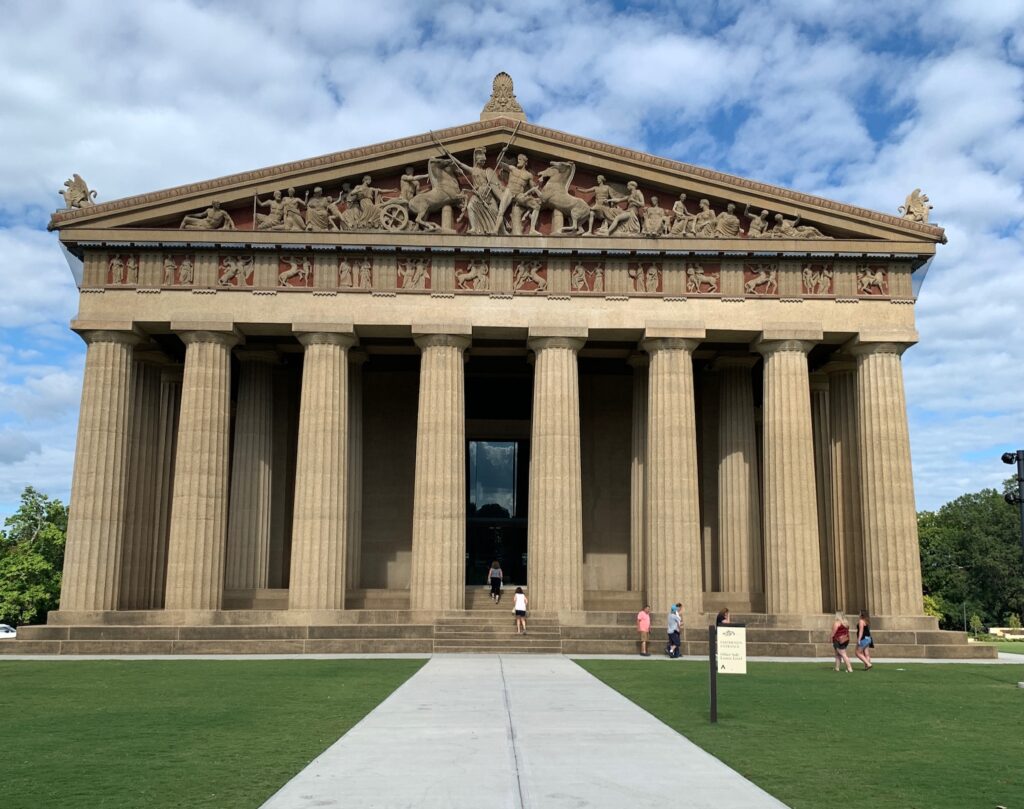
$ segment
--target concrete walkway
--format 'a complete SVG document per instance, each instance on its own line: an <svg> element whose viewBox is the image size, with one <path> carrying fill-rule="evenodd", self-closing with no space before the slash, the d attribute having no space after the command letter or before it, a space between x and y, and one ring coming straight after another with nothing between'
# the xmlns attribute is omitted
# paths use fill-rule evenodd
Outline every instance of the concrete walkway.
<svg viewBox="0 0 1024 809"><path fill-rule="evenodd" d="M318 807L486 809L608 809L679 806L691 809L775 809L784 805L562 656L438 655L264 804L265 809L294 809Z"/></svg>

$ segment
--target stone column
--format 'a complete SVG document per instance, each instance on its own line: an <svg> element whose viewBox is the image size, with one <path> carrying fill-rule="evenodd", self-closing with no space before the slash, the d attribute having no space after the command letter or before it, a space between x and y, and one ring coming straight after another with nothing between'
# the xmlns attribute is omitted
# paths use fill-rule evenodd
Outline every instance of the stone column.
<svg viewBox="0 0 1024 809"><path fill-rule="evenodd" d="M181 399L182 367L162 370L160 379L159 430L157 446L157 502L155 520L156 541L151 572L151 608L160 609L164 607L169 535L174 486L174 474Z"/></svg>
<svg viewBox="0 0 1024 809"><path fill-rule="evenodd" d="M656 611L663 612L676 601L683 603L685 616L695 616L703 612L703 594L701 560L701 530L696 442L696 425L692 353L703 337L703 330L680 330L681 334L692 332L692 337L674 336L674 329L648 329L641 346L650 354L647 467L649 507L648 518L647 600Z"/></svg>
<svg viewBox="0 0 1024 809"><path fill-rule="evenodd" d="M227 589L262 589L268 587L274 459L273 379L274 367L280 361L277 352L242 349L236 353L239 364L239 380L235 418L227 545L225 585Z"/></svg>
<svg viewBox="0 0 1024 809"><path fill-rule="evenodd" d="M816 331L816 339L806 339L803 333L777 337L767 330L755 347L764 357L763 427L764 435L764 538L766 611L770 614L821 614L821 589L813 447L807 353L822 335Z"/></svg>
<svg viewBox="0 0 1024 809"><path fill-rule="evenodd" d="M289 608L339 610L344 608L348 485L347 477L348 443L348 349L357 341L350 325L333 328L295 327L305 351L302 379L295 484L289 594Z"/></svg>
<svg viewBox="0 0 1024 809"><path fill-rule="evenodd" d="M422 333L414 339L422 353L418 405L410 583L410 607L422 610L460 610L464 608L466 507L465 470L465 426L463 353L470 343L470 330L445 327L445 333Z"/></svg>
<svg viewBox="0 0 1024 809"><path fill-rule="evenodd" d="M565 328L551 331L532 329L528 345L535 353L534 391L532 413L528 532L528 577L531 608L543 611L581 611L583 606L582 561L582 489L577 351L585 344L586 330Z"/></svg>
<svg viewBox="0 0 1024 809"><path fill-rule="evenodd" d="M860 469L858 445L857 388L856 360L850 355L833 355L833 359L823 368L829 378L829 397L831 440L832 495L833 517L832 534L836 589L836 608L853 614L866 607L864 581L864 556L860 488Z"/></svg>
<svg viewBox="0 0 1024 809"><path fill-rule="evenodd" d="M70 504L60 609L66 611L115 610L118 605L121 558L124 529L124 509L127 481L127 454L130 424L130 396L132 381L132 346L139 340L131 330L81 330L80 334L87 346Z"/></svg>
<svg viewBox="0 0 1024 809"><path fill-rule="evenodd" d="M720 356L714 364L720 378L720 407L718 437L718 515L720 572L721 590L726 593L749 594L763 592L760 503L753 389L751 371L757 361L757 356Z"/></svg>
<svg viewBox="0 0 1024 809"><path fill-rule="evenodd" d="M919 550L905 399L900 355L909 346L907 342L863 342L855 345L851 350L857 358L858 442L860 465L861 508L863 527L867 607L874 616L920 616L923 612Z"/></svg>
<svg viewBox="0 0 1024 809"><path fill-rule="evenodd" d="M167 610L216 610L220 608L223 591L228 502L231 350L240 338L232 331L224 328L216 330L182 330L179 335L187 347L182 390L168 554L165 605Z"/></svg>
<svg viewBox="0 0 1024 809"><path fill-rule="evenodd" d="M633 368L632 428L631 489L631 529L629 579L630 590L643 593L646 588L645 574L647 505L646 474L648 387L649 357L639 354L629 358L629 363Z"/></svg>
<svg viewBox="0 0 1024 809"><path fill-rule="evenodd" d="M360 588L362 511L363 489L362 481L363 473L363 365L367 359L366 353L359 351L349 351L349 440L348 447L349 463L348 519L346 574L346 585L348 590Z"/></svg>
<svg viewBox="0 0 1024 809"><path fill-rule="evenodd" d="M819 543L819 563L821 572L822 608L823 612L833 612L838 609L834 551L835 546L832 535L833 516L832 493L830 401L829 383L826 374L818 372L810 376L813 446L815 461L815 480Z"/></svg>
<svg viewBox="0 0 1024 809"><path fill-rule="evenodd" d="M139 610L151 608L152 600L152 570L157 540L158 475L159 471L158 456L160 394L160 368L147 362L135 360L131 437L128 462L128 482L125 511L125 530L123 542L119 607L125 610Z"/></svg>

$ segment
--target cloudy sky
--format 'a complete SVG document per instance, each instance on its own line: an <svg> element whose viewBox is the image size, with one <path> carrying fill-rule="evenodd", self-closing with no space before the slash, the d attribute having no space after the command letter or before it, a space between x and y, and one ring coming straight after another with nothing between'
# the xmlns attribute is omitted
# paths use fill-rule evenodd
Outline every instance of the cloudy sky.
<svg viewBox="0 0 1024 809"><path fill-rule="evenodd" d="M617 3L520 0L508 3L305 0L298 2L176 0L0 3L0 257L0 517L10 512L26 483L66 499L70 483L84 349L66 327L76 310L76 290L55 236L44 229L64 180L77 171L97 190L101 201L475 121L497 71L509 71L531 122L891 213L913 187L923 187L949 237L930 270L916 309L922 342L904 357L918 506L931 509L964 492L997 485L1012 471L997 456L1024 443L1024 0L903 0L899 2L812 0Z"/></svg>

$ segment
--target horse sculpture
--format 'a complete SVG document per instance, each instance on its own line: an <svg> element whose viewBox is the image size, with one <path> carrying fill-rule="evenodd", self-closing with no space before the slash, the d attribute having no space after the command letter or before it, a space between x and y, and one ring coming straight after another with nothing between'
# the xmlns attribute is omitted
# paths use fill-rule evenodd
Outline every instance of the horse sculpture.
<svg viewBox="0 0 1024 809"><path fill-rule="evenodd" d="M582 235L586 230L585 225L589 218L590 208L585 201L570 194L567 190L575 173L575 164L567 161L552 161L550 167L541 172L538 176L542 184L538 192L542 208L557 210L564 216L570 216L571 223L561 228L561 233L572 232Z"/></svg>
<svg viewBox="0 0 1024 809"><path fill-rule="evenodd" d="M426 216L448 205L457 205L463 196L457 179L454 174L452 160L446 157L440 158L435 157L428 160L427 173L431 186L430 190L417 194L410 199L408 203L410 214L414 215L415 224L427 230L437 230L440 226L426 220Z"/></svg>

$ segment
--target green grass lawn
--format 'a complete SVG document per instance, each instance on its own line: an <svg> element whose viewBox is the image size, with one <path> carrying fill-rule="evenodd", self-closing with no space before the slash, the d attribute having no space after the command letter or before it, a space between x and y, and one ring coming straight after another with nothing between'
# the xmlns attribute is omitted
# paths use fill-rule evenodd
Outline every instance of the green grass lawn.
<svg viewBox="0 0 1024 809"><path fill-rule="evenodd" d="M225 809L258 806L423 665L424 660L402 660L166 661L0 661L0 722L3 756L0 804L4 809L83 809L198 807Z"/></svg>
<svg viewBox="0 0 1024 809"><path fill-rule="evenodd" d="M795 809L812 809L849 803L880 809L966 809L970 807L1024 807L1024 690L1015 686L1024 679L1024 665L879 664L869 672L835 673L830 664L750 663L747 675L719 676L719 724L711 725L708 719L708 664L685 661L657 661L654 666L637 661L581 660L581 666Z"/></svg>
<svg viewBox="0 0 1024 809"><path fill-rule="evenodd" d="M995 641L991 642L985 641L996 647L1000 653L1010 653L1024 655L1024 642L1018 641Z"/></svg>

